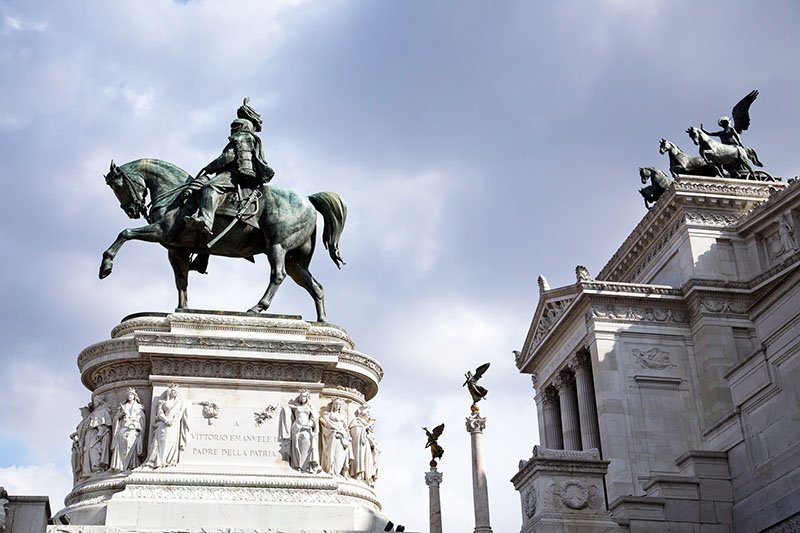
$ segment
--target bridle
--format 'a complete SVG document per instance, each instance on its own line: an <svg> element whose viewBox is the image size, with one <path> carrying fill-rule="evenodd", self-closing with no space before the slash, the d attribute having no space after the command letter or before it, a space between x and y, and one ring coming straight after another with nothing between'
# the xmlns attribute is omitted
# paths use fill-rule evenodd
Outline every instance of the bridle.
<svg viewBox="0 0 800 533"><path fill-rule="evenodd" d="M113 175L117 175L121 177L123 184L127 190L129 196L132 200L131 202L137 213L141 214L149 223L148 210L145 202L146 194L146 187L143 182L138 189L132 179L119 167L115 167L105 176L106 182L112 188Z"/></svg>

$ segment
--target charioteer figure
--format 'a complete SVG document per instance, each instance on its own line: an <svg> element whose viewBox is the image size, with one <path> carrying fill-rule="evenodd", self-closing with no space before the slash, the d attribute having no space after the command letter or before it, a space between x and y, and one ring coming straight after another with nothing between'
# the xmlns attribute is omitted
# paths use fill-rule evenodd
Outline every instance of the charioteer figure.
<svg viewBox="0 0 800 533"><path fill-rule="evenodd" d="M720 117L717 123L722 129L713 133L706 130L701 122L701 130L707 135L719 138L722 144L741 147L746 151L748 159L755 165L762 168L763 166L754 149L743 144L740 135L749 128L751 119L749 113L750 107L759 94L757 90L753 90L744 97L735 105L731 111L731 116L724 116Z"/></svg>
<svg viewBox="0 0 800 533"><path fill-rule="evenodd" d="M197 212L184 218L187 225L195 228L210 238L213 233L213 225L215 213L225 198L225 194L237 192L240 202L244 202L243 190L258 191L273 178L274 172L265 161L261 139L257 134L262 128L261 115L248 105L249 98L245 98L243 104L237 111L237 119L231 123L231 132L222 154L202 169L184 192L184 197L188 198L199 191L201 195Z"/></svg>

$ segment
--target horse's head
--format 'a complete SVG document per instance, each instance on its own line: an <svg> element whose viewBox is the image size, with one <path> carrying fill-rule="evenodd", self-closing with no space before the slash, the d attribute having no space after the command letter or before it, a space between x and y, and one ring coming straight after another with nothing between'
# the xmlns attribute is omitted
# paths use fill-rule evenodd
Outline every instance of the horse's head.
<svg viewBox="0 0 800 533"><path fill-rule="evenodd" d="M669 151L674 148L674 146L672 142L663 138L660 141L659 150L659 154L663 154Z"/></svg>
<svg viewBox="0 0 800 533"><path fill-rule="evenodd" d="M641 183L644 184L648 182L652 175L653 167L640 167L639 170L639 174L641 179Z"/></svg>
<svg viewBox="0 0 800 533"><path fill-rule="evenodd" d="M700 145L701 140L703 135L701 131L697 128L693 127L689 127L686 131L691 139L695 145Z"/></svg>
<svg viewBox="0 0 800 533"><path fill-rule="evenodd" d="M145 204L146 188L144 181L141 176L137 174L129 175L112 160L109 169L109 173L104 176L106 182L111 188L120 203L120 206L130 218L134 219L139 218L147 212Z"/></svg>

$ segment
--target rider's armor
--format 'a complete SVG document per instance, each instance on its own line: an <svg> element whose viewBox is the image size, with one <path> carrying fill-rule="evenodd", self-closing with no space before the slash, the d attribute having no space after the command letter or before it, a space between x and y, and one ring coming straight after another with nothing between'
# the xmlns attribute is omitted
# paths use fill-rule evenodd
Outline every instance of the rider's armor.
<svg viewBox="0 0 800 533"><path fill-rule="evenodd" d="M236 191L238 187L256 189L272 179L274 172L265 162L260 139L256 136L256 132L261 130L261 122L260 115L247 105L247 98L237 113L238 117L231 124L231 131L228 142L221 155L206 166L189 186L189 191L202 189L197 214L184 218L186 222L200 229L209 236L212 232L215 212L222 202L226 193Z"/></svg>
<svg viewBox="0 0 800 533"><path fill-rule="evenodd" d="M232 142L235 154L235 161L236 171L241 175L251 178L256 178L256 173L254 165L254 161L255 141L251 133L243 131L239 131L228 138Z"/></svg>

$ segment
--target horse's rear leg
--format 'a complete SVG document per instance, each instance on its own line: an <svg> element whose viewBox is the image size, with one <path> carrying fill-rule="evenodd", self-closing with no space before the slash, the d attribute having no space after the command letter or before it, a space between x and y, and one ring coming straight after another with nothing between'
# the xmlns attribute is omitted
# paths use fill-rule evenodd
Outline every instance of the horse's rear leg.
<svg viewBox="0 0 800 533"><path fill-rule="evenodd" d="M190 256L189 252L174 250L169 250L168 253L169 260L174 272L175 282L178 293L178 309L184 309L188 307L188 296L187 292L188 286L188 275L190 263Z"/></svg>
<svg viewBox="0 0 800 533"><path fill-rule="evenodd" d="M268 258L271 268L270 282L264 294L258 303L249 310L250 313L257 313L268 309L278 289L286 276L286 269L285 260L286 252L282 245L273 245L267 253Z"/></svg>
<svg viewBox="0 0 800 533"><path fill-rule="evenodd" d="M309 293L314 300L315 304L318 322L326 322L326 316L324 300L324 291L322 287L311 274L308 268L310 260L310 256L303 256L296 258L288 258L286 264L287 272L292 279Z"/></svg>

